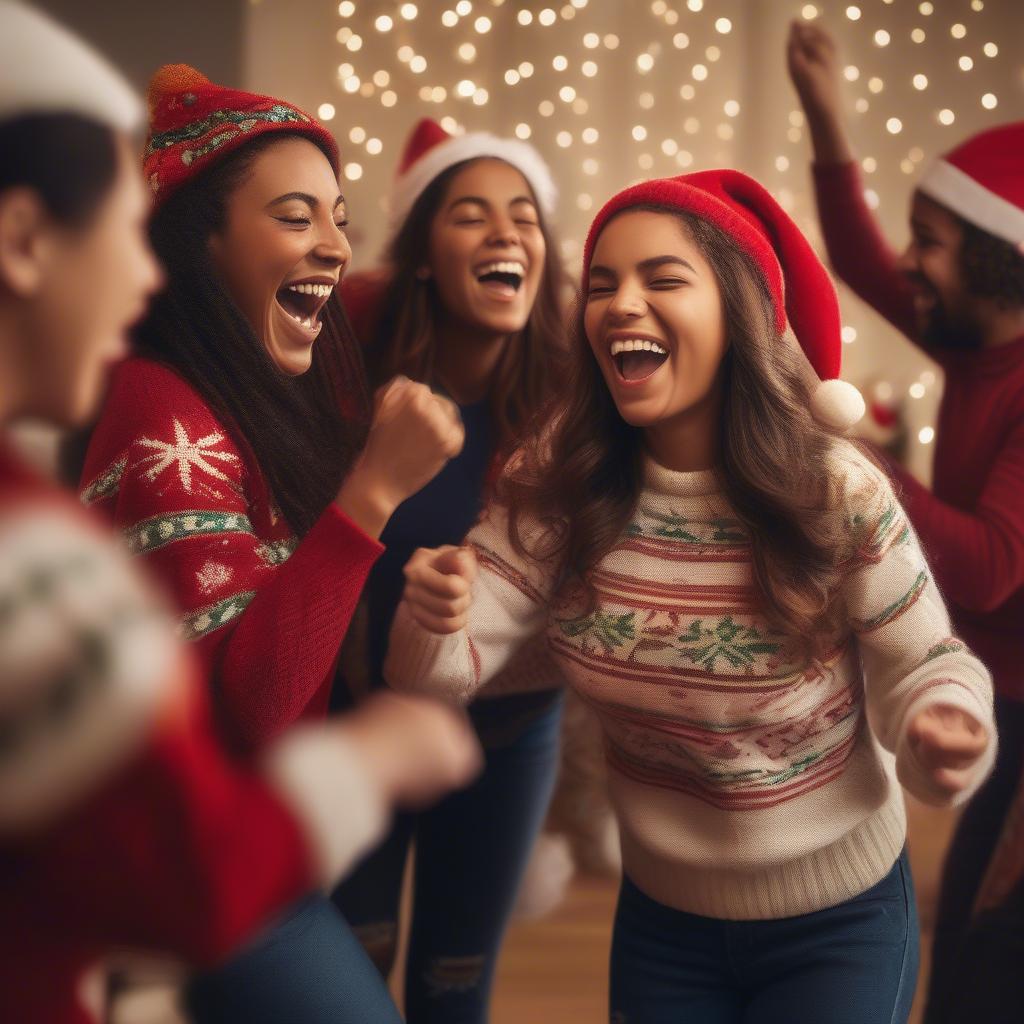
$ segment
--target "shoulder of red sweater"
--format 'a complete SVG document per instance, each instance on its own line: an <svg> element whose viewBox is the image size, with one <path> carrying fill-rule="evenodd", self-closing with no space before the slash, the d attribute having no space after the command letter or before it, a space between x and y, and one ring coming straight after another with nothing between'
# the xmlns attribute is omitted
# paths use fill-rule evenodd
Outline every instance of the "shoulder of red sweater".
<svg viewBox="0 0 1024 1024"><path fill-rule="evenodd" d="M89 504L103 501L121 489L122 480L145 478L150 484L160 479L159 491L171 501L165 480L178 478L186 496L213 488L213 499L226 487L240 494L248 480L259 474L246 447L240 446L203 397L175 371L150 359L131 358L116 368L102 413L93 431L82 477L82 499Z"/></svg>
<svg viewBox="0 0 1024 1024"><path fill-rule="evenodd" d="M169 414L183 421L206 424L213 428L223 427L220 420L204 397L175 370L156 361L140 357L132 357L119 365L113 373L110 390L103 409L101 420L114 419L151 422L163 419Z"/></svg>

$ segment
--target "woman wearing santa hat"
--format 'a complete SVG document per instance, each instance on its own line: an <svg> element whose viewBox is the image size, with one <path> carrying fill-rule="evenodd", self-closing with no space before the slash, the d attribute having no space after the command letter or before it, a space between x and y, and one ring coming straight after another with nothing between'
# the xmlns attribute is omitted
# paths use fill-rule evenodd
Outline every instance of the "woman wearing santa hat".
<svg viewBox="0 0 1024 1024"><path fill-rule="evenodd" d="M500 670L522 638L544 627L557 662L603 720L611 796L619 819L625 875L614 928L611 968L611 1020L656 1023L684 1020L785 1024L907 1020L916 980L918 943L914 897L905 854L905 814L900 782L921 799L944 806L965 802L990 769L995 752L990 675L951 632L949 618L921 551L884 473L841 434L864 409L857 392L837 379L841 348L836 291L810 246L765 188L737 171L719 170L642 183L613 196L595 218L584 249L583 304L573 336L574 367L564 400L499 481L498 498L457 556L422 551L411 562L385 668L388 680L465 700Z"/></svg>
<svg viewBox="0 0 1024 1024"><path fill-rule="evenodd" d="M465 778L474 760L468 732L434 706L377 703L343 723L295 729L265 750L257 766L228 759L214 733L200 666L174 636L167 602L93 518L0 443L0 906L0 1019L44 1024L87 1021L102 1002L102 985L86 984L90 968L116 948L171 954L195 965L212 966L307 889L333 881L380 834L393 799L435 793ZM161 279L143 230L148 203L130 139L142 119L141 104L121 77L79 40L27 6L0 0L0 402L1 426L29 417L63 427L79 425L96 407L105 366L125 353L127 332Z"/></svg>
<svg viewBox="0 0 1024 1024"><path fill-rule="evenodd" d="M344 286L345 303L365 348L372 378L382 382L398 372L428 384L457 402L466 433L464 450L428 485L398 508L381 537L387 549L371 572L365 593L367 632L357 652L355 630L346 641L342 675L335 690L337 707L348 706L360 693L380 686L388 632L402 590L404 565L417 548L458 544L479 515L488 482L530 419L553 392L564 362L563 271L550 224L556 188L540 155L526 143L476 131L452 137L431 119L417 124L407 144L390 197L391 234L383 270L351 278ZM484 772L473 786L422 815L400 817L389 839L335 892L334 899L385 974L394 964L403 869L411 840L415 837L415 875L409 953L405 968L405 1010L410 1023L472 1024L487 1021L490 990L500 945L522 876L550 798L557 761L562 682L542 642L526 643L514 663L468 710L487 755Z"/></svg>
<svg viewBox="0 0 1024 1024"><path fill-rule="evenodd" d="M345 201L338 188L338 150L332 136L304 112L278 99L220 87L183 64L158 70L149 90L150 124L143 168L156 205L149 232L168 282L134 332L137 355L116 368L101 418L92 434L82 480L82 500L116 522L134 551L169 585L182 613L181 628L210 668L214 708L224 734L238 751L257 753L295 721L324 716L337 653L368 571L383 550L377 538L395 506L426 483L461 448L462 429L452 404L407 379L392 380L379 391L371 411L359 352L351 338L335 288L349 261ZM395 1012L371 965L326 897L318 894L297 905L291 915L238 958L189 987L190 1010L199 1020L392 1020ZM402 763L382 759L385 772Z"/></svg>

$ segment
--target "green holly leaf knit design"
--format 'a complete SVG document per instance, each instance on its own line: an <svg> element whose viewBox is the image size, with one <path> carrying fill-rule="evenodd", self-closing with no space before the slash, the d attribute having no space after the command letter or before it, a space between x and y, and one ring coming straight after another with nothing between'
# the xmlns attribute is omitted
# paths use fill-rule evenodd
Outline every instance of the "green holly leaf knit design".
<svg viewBox="0 0 1024 1024"><path fill-rule="evenodd" d="M703 619L693 620L686 631L678 637L679 649L690 661L710 672L714 672L719 659L723 659L733 668L753 668L757 656L776 654L781 650L781 643L771 640L754 626L741 626L734 622L731 616L726 616L715 623L706 625Z"/></svg>
<svg viewBox="0 0 1024 1024"><path fill-rule="evenodd" d="M635 613L631 612L620 615L610 614L600 611L568 620L559 620L558 625L563 634L570 638L577 638L590 634L603 646L608 653L620 647L626 642L635 640Z"/></svg>
<svg viewBox="0 0 1024 1024"><path fill-rule="evenodd" d="M687 525L690 521L686 518L675 514L665 514L651 513L650 518L661 524L653 531L655 536L670 539L676 539L695 544L700 542L700 538L691 530L687 529Z"/></svg>

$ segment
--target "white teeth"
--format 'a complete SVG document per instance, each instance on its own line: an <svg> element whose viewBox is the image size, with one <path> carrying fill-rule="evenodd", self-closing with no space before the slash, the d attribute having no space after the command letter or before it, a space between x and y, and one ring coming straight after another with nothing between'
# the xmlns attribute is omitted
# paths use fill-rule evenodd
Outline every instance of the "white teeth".
<svg viewBox="0 0 1024 1024"><path fill-rule="evenodd" d="M315 320L311 317L302 318L294 314L289 313L288 315L298 324L310 330L319 330L322 325L319 321Z"/></svg>
<svg viewBox="0 0 1024 1024"><path fill-rule="evenodd" d="M493 273L504 273L515 274L521 277L525 276L525 267L521 262L515 261L497 261L478 267L476 273L478 278L486 274Z"/></svg>
<svg viewBox="0 0 1024 1024"><path fill-rule="evenodd" d="M333 285L308 283L289 285L288 289L301 294L312 295L323 298L330 295L333 289Z"/></svg>
<svg viewBox="0 0 1024 1024"><path fill-rule="evenodd" d="M659 344L648 339L627 339L613 341L610 348L610 355L613 357L624 352L641 351L649 351L655 354L662 355L668 355L667 350Z"/></svg>

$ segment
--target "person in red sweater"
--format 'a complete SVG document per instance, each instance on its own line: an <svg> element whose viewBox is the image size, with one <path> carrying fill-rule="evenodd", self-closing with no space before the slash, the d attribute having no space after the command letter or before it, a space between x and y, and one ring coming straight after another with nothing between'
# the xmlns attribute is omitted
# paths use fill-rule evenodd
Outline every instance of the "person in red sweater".
<svg viewBox="0 0 1024 1024"><path fill-rule="evenodd" d="M250 763L227 757L215 733L196 655L175 639L167 601L92 515L29 467L0 439L0 1019L41 1024L80 1024L102 1013L102 986L92 966L115 950L157 951L206 967L217 963L305 890L334 881L383 830L391 802L426 799L469 777L475 758L469 732L459 720L433 705L378 701L342 722L292 730ZM125 354L128 328L161 278L143 232L147 201L128 138L141 118L141 105L121 77L73 36L27 7L0 0L0 380L0 428L28 417L62 427L77 426L94 411L106 365Z"/></svg>
<svg viewBox="0 0 1024 1024"><path fill-rule="evenodd" d="M464 432L452 403L401 377L382 386L371 407L360 354L335 291L351 255L345 232L347 207L338 187L338 149L332 136L310 116L283 100L217 86L187 65L168 65L155 73L149 89L150 122L143 169L156 205L149 232L168 283L134 333L137 356L118 367L85 460L81 498L108 516L169 587L183 613L180 626L210 667L214 706L224 733L239 750L256 751L298 719L324 717L339 648L368 571L383 549L376 539L395 506L430 480L461 447ZM188 991L189 1010L198 1021L277 1021L286 1016L328 1021L363 1020L370 1011L353 994L374 969L327 897L318 892L263 939L218 971L195 979Z"/></svg>
<svg viewBox="0 0 1024 1024"><path fill-rule="evenodd" d="M814 176L819 214L830 259L838 275L860 296L944 368L945 384L936 435L933 489L927 490L899 465L889 464L915 527L930 556L957 630L993 672L1001 750L993 775L962 816L947 857L936 930L927 1022L968 1019L1006 1020L1019 995L1016 966L1024 938L1024 865L1016 855L1016 882L1002 877L998 905L976 903L979 885L992 858L1010 805L1024 798L1020 783L1024 759L1024 641L1024 241L1024 122L992 128L964 142L931 166L913 194L910 215L911 241L901 257L888 247L866 205L854 156L841 116L840 64L834 40L818 25L793 23L788 46L789 70L807 116L814 152Z"/></svg>

